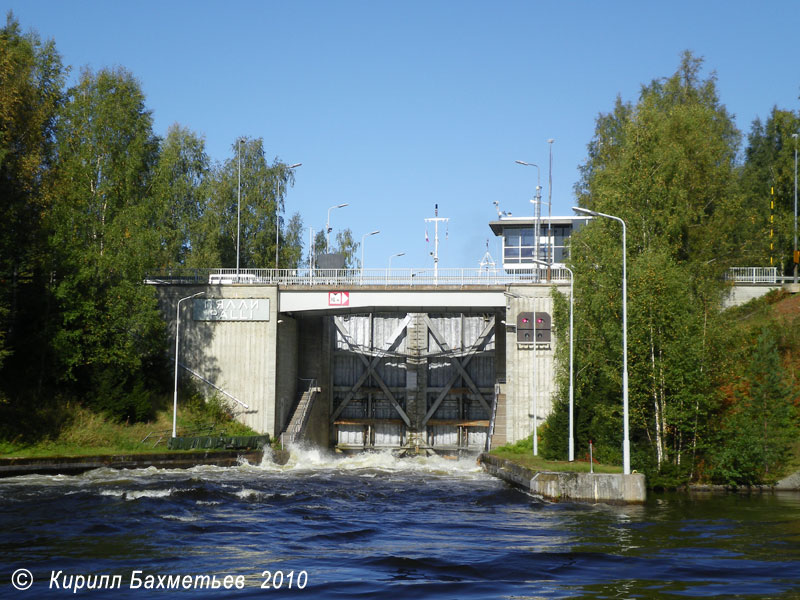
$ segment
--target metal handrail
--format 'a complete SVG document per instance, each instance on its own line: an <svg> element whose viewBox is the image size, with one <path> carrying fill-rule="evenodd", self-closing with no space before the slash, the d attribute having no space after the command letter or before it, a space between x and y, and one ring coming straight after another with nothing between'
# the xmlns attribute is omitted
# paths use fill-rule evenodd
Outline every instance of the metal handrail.
<svg viewBox="0 0 800 600"><path fill-rule="evenodd" d="M504 285L519 283L541 283L552 284L569 282L569 275L565 268L554 268L549 270L550 278L546 269L536 269L510 273L502 269L461 268L433 269L395 268L391 269L241 269L178 269L150 275L145 279L148 284L223 284L264 285L374 287L402 287L445 286L452 287Z"/></svg>
<svg viewBox="0 0 800 600"><path fill-rule="evenodd" d="M315 379L309 380L309 385L295 409L286 431L289 435L290 442L294 443L298 442L307 424L311 409L315 399L320 390Z"/></svg>
<svg viewBox="0 0 800 600"><path fill-rule="evenodd" d="M726 274L725 280L741 284L777 284L779 277L776 267L731 267Z"/></svg>
<svg viewBox="0 0 800 600"><path fill-rule="evenodd" d="M205 269L175 269L147 276L145 282L152 284L221 284L309 286L374 287L444 287L489 286L538 283L547 284L568 284L570 279L567 269L555 267L549 270L543 268L508 272L501 268L444 268L436 270L429 268L357 269L238 269L231 268ZM736 284L765 284L778 285L787 279L778 275L777 267L731 267L725 275L725 279Z"/></svg>
<svg viewBox="0 0 800 600"><path fill-rule="evenodd" d="M488 432L487 433L485 448L485 452L489 452L491 449L491 441L494 434L498 401L500 390L500 385L496 383L494 389L494 394L491 414Z"/></svg>

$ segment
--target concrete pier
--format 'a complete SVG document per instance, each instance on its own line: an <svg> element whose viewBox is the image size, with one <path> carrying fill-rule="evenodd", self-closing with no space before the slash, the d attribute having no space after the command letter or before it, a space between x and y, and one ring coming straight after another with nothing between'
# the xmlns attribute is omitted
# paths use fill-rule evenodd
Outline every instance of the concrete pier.
<svg viewBox="0 0 800 600"><path fill-rule="evenodd" d="M479 460L487 472L524 490L551 500L559 501L563 500L585 502L622 504L643 503L646 499L645 475L638 473L628 475L616 474L562 472L537 472L496 456L484 453Z"/></svg>

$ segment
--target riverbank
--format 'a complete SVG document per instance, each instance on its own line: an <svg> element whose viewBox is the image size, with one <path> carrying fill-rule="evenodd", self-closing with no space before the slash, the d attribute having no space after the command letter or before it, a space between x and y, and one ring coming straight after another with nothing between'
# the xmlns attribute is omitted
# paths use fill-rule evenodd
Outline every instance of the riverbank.
<svg viewBox="0 0 800 600"><path fill-rule="evenodd" d="M43 427L37 438L26 437L21 433L12 439L0 440L0 458L46 458L158 454L171 452L167 446L172 434L173 420L171 404L158 410L151 421L136 423L118 422L105 415L80 405L66 406L60 416L58 425ZM178 407L177 432L180 437L238 437L255 436L259 433L237 422L215 401L206 402L190 397ZM205 445L202 449L212 450Z"/></svg>
<svg viewBox="0 0 800 600"><path fill-rule="evenodd" d="M491 456L496 461L505 461L500 477L519 487L530 490L529 481L538 473L561 473L564 481L568 473L581 473L588 475L589 467L588 463L582 462L547 461L541 458L501 450L485 455L480 455L479 462L486 456ZM782 492L800 492L800 471L797 471L770 485L762 485L733 487L728 485L704 483L694 483L678 488L678 491L697 493L736 493L740 494ZM596 474L622 474L622 467L594 464L593 469ZM544 488L544 482L553 479L549 476L540 475L537 479L539 488Z"/></svg>
<svg viewBox="0 0 800 600"><path fill-rule="evenodd" d="M0 459L0 478L34 474L55 475L74 475L100 468L125 469L140 469L152 467L163 469L182 469L202 465L209 465L227 467L239 465L244 461L254 464L261 464L264 457L264 451L247 451L222 450L218 451L202 451L166 452L146 454L127 454L61 457L11 458ZM288 450L269 450L269 459L278 464L285 464L289 458Z"/></svg>
<svg viewBox="0 0 800 600"><path fill-rule="evenodd" d="M646 484L644 475L639 473L627 475L620 473L596 473L541 471L533 470L514 461L487 453L479 455L479 461L487 472L524 490L552 500L563 500L625 504L644 503L646 499Z"/></svg>

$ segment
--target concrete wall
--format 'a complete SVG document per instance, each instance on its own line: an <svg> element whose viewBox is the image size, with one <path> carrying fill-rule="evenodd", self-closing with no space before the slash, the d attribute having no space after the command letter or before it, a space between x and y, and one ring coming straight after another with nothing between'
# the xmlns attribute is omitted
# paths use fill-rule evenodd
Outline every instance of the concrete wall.
<svg viewBox="0 0 800 600"><path fill-rule="evenodd" d="M535 350L532 344L518 343L516 330L517 316L522 312L546 312L553 316L552 286L543 285L539 286L512 286L508 289L505 320L507 325L505 337L506 413L506 428L505 433L507 442L513 443L530 435L533 429L534 404L539 426L552 410L555 388L554 363L556 344L562 340L568 344L568 335L558 336L553 328L551 343L538 343ZM568 293L569 286L559 286L559 292Z"/></svg>
<svg viewBox="0 0 800 600"><path fill-rule="evenodd" d="M618 504L645 503L646 499L646 480L644 474L634 473L628 475L620 474L583 473L573 472L537 472L505 459L489 454L481 454L480 461L486 471L493 475L534 494L558 501L564 500L596 503L603 502Z"/></svg>
<svg viewBox="0 0 800 600"><path fill-rule="evenodd" d="M298 361L297 376L303 389L307 386L309 380L314 379L321 389L321 393L312 407L304 438L314 445L325 447L329 446L329 418L332 399L331 368L332 357L330 331L330 318L321 316L313 316L298 318Z"/></svg>
<svg viewBox="0 0 800 600"><path fill-rule="evenodd" d="M296 320L286 315L280 315L277 327L277 342L276 397L275 401L276 413L276 434L280 433L288 424L291 417L290 413L298 397L298 359L299 339L298 324Z"/></svg>
<svg viewBox="0 0 800 600"><path fill-rule="evenodd" d="M290 316L279 312L279 295L277 286L231 285L166 285L156 286L174 349L175 313L178 300L202 291L207 299L233 299L264 298L270 301L268 321L200 321L193 318L191 299L181 305L180 361L201 376L249 406L246 410L229 400L237 418L259 432L279 436L300 393L307 385L307 380L316 379L322 394L315 403L307 430L307 439L325 447L329 444L332 395L333 332L332 317L317 313ZM496 425L498 433L511 443L529 436L532 428L534 380L536 385L537 418L541 424L551 411L554 388L554 354L557 337L554 329L551 343L538 345L535 352L530 344L518 344L515 331L500 322L502 317L496 319L493 367L498 378L504 378L505 412ZM551 285L512 285L507 296L505 322L515 326L519 312L552 312ZM409 411L415 415L425 412L426 361L412 356L419 364L417 378L406 391ZM423 349L427 341L427 329L415 321L410 333L419 333L418 345ZM211 395L215 389L192 377L200 389ZM417 411L413 410L414 403L421 403ZM568 291L568 286L561 286L562 293Z"/></svg>
<svg viewBox="0 0 800 600"><path fill-rule="evenodd" d="M740 285L732 286L729 293L723 302L723 307L727 308L744 304L749 301L765 295L771 291L782 288L780 285L756 284L751 285Z"/></svg>
<svg viewBox="0 0 800 600"><path fill-rule="evenodd" d="M193 303L190 299L181 304L180 362L250 407L245 409L230 400L225 400L236 412L236 418L260 433L277 434L275 403L276 391L276 356L278 295L276 286L231 285L219 286L200 285L184 286L157 286L160 307L167 321L172 349L174 345L176 307L179 299L203 291L207 299L233 299L264 298L270 301L268 321L199 321L193 319ZM211 395L216 391L193 376L200 389ZM187 373L182 370L181 376L188 377Z"/></svg>

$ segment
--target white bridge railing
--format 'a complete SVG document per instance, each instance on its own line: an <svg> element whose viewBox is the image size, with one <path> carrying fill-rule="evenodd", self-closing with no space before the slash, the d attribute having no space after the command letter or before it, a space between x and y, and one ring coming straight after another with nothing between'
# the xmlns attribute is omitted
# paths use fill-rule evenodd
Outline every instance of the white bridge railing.
<svg viewBox="0 0 800 600"><path fill-rule="evenodd" d="M735 284L770 284L777 285L782 278L778 278L778 271L776 267L731 267L726 275L726 280L731 281Z"/></svg>
<svg viewBox="0 0 800 600"><path fill-rule="evenodd" d="M509 273L502 269L438 269L438 273L431 269L312 269L239 269L238 274L236 269L184 269L168 271L147 276L146 282L153 284L197 284L201 283L222 284L283 285L312 286L339 286L343 287L374 286L392 287L397 286L493 286L523 283L561 284L569 282L569 272L562 268L538 269L514 273Z"/></svg>
<svg viewBox="0 0 800 600"><path fill-rule="evenodd" d="M392 269L243 269L232 269L178 269L148 276L145 282L153 284L234 284L312 286L336 286L345 287L368 286L398 287L435 286L461 287L466 286L499 286L513 284L569 284L569 272L564 268L522 270L515 272L508 272L502 269L447 268L438 270L406 268ZM777 267L731 267L724 278L738 285L757 284L779 285L786 278L779 276Z"/></svg>

